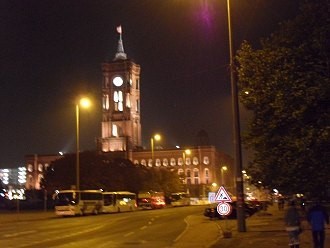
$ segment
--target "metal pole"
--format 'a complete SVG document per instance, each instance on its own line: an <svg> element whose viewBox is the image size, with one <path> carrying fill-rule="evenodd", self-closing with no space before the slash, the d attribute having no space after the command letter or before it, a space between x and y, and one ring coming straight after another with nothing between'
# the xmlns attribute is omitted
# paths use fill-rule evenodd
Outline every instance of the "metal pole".
<svg viewBox="0 0 330 248"><path fill-rule="evenodd" d="M80 150L79 145L79 106L77 103L76 108L76 189L79 190L80 186L80 170L79 151Z"/></svg>
<svg viewBox="0 0 330 248"><path fill-rule="evenodd" d="M237 85L235 79L234 71L233 50L232 33L230 9L230 0L227 0L228 24L229 41L230 63L230 69L231 89L232 99L233 129L233 133L235 153L236 182L237 202L237 223L239 232L246 232L245 218L244 195L243 183L242 174L242 165L241 146L240 129L239 106L238 98Z"/></svg>
<svg viewBox="0 0 330 248"><path fill-rule="evenodd" d="M151 140L151 147L152 161L152 165L154 162L154 141L152 137Z"/></svg>

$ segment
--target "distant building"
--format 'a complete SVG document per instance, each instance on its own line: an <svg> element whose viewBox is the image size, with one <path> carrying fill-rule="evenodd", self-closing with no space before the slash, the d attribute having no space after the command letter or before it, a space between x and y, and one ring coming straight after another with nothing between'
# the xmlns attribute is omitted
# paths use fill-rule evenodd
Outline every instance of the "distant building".
<svg viewBox="0 0 330 248"><path fill-rule="evenodd" d="M3 188L0 189L0 198L5 197L3 198L14 199L24 199L24 195L26 179L26 168L24 167L17 167L19 168L9 169L0 169L0 178L2 185Z"/></svg>
<svg viewBox="0 0 330 248"><path fill-rule="evenodd" d="M49 166L51 162L61 158L61 155L42 155L35 154L31 155L26 155L25 157L26 173L26 182L25 186L27 190L33 189L37 189L37 190L41 189L40 183L43 177L44 173L44 172Z"/></svg>

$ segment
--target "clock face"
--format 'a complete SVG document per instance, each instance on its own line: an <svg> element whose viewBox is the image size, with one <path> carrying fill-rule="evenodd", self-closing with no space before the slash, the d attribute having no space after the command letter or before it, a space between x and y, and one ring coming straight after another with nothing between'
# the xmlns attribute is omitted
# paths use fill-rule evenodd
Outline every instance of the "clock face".
<svg viewBox="0 0 330 248"><path fill-rule="evenodd" d="M118 87L122 85L123 83L123 79L119 76L117 76L113 78L113 84Z"/></svg>

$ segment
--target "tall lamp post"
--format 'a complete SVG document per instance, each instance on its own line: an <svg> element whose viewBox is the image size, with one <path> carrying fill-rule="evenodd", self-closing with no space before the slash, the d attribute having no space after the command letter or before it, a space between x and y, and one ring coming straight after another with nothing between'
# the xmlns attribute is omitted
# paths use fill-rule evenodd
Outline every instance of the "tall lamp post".
<svg viewBox="0 0 330 248"><path fill-rule="evenodd" d="M76 105L76 189L79 190L80 188L80 159L79 155L80 149L80 141L79 137L80 135L79 116L80 106L84 108L89 108L91 104L90 100L89 99L84 97L83 99L82 97Z"/></svg>
<svg viewBox="0 0 330 248"><path fill-rule="evenodd" d="M231 21L230 0L227 0L228 27L229 41L230 68L231 92L232 98L233 130L235 153L236 182L237 202L237 216L238 232L246 232L244 202L244 193L242 173L242 162L241 147L240 128L239 107L237 85L235 79L234 70L233 51L232 32Z"/></svg>
<svg viewBox="0 0 330 248"><path fill-rule="evenodd" d="M191 150L190 149L186 149L185 151L184 149L183 156L183 167L184 173L183 173L185 185L187 185L187 183L185 182L186 178L185 179L186 175L186 155L190 155L191 154ZM186 186L186 193L190 194L189 193L189 189L188 186Z"/></svg>
<svg viewBox="0 0 330 248"><path fill-rule="evenodd" d="M151 151L152 159L152 163L154 163L154 143L155 139L157 141L161 140L161 135L157 134L156 133L153 137L152 136L150 141L151 143Z"/></svg>
<svg viewBox="0 0 330 248"><path fill-rule="evenodd" d="M224 187L225 184L224 179L224 171L227 171L228 170L227 166L222 166L221 169L221 183Z"/></svg>

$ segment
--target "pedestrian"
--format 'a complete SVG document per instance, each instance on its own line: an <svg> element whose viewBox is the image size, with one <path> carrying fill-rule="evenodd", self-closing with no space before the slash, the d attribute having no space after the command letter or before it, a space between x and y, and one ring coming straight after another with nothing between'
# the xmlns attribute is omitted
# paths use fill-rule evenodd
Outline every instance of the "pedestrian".
<svg viewBox="0 0 330 248"><path fill-rule="evenodd" d="M325 234L325 223L329 225L329 216L326 209L321 205L320 201L316 201L315 205L309 209L309 210L307 214L307 219L311 226L314 248L324 248Z"/></svg>
<svg viewBox="0 0 330 248"><path fill-rule="evenodd" d="M300 215L294 201L291 201L287 210L285 214L285 218L286 231L288 232L289 238L289 247L292 248L299 248L299 234L301 233L300 220Z"/></svg>

